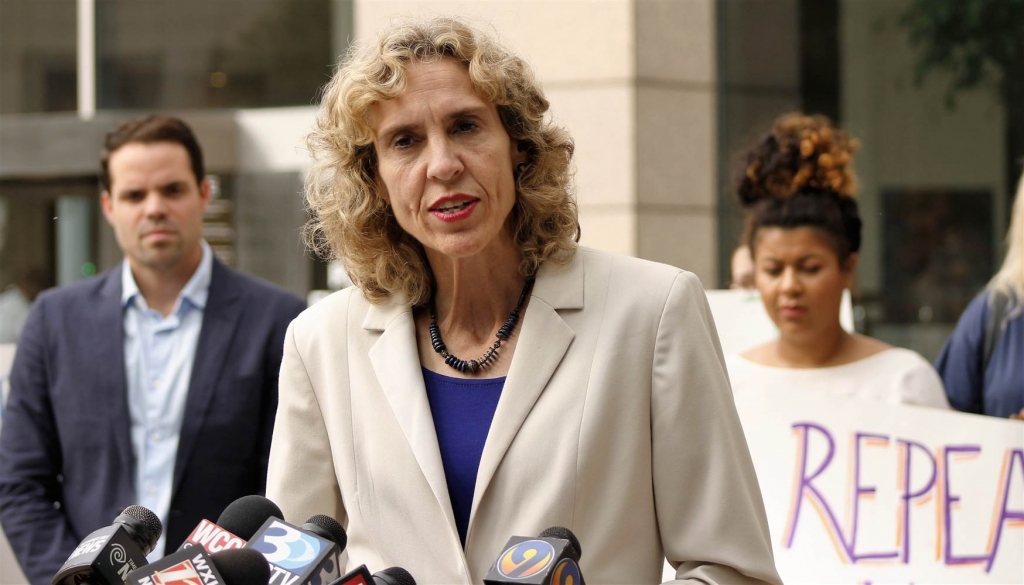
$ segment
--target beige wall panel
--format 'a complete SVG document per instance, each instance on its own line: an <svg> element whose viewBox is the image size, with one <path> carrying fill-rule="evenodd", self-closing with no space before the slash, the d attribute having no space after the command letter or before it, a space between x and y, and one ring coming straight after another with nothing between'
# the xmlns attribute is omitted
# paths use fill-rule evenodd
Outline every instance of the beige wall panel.
<svg viewBox="0 0 1024 585"><path fill-rule="evenodd" d="M654 80L707 84L713 84L716 80L716 28L714 0L639 0L636 4L636 24L637 76L641 81Z"/></svg>
<svg viewBox="0 0 1024 585"><path fill-rule="evenodd" d="M672 265L694 272L700 279L705 288L712 289L717 287L718 278L717 261L717 220L713 212L701 213L674 213L661 209L648 210L641 208L638 218L638 232L639 256L647 259Z"/></svg>
<svg viewBox="0 0 1024 585"><path fill-rule="evenodd" d="M292 171L299 169L308 169L313 162L305 143L305 136L313 130L318 108L311 106L298 107L250 109L239 110L236 115L238 138L238 169L242 172L269 172Z"/></svg>
<svg viewBox="0 0 1024 585"><path fill-rule="evenodd" d="M617 205L635 202L635 158L636 138L634 114L634 89L623 84L604 87L585 86L572 88L564 87L547 91L546 95L551 103L551 120L569 130L576 144L575 159L577 172L575 178L578 201L583 205Z"/></svg>
<svg viewBox="0 0 1024 585"><path fill-rule="evenodd" d="M603 81L631 79L635 73L634 18L633 0L484 0L462 1L412 0L355 0L355 36L359 39L372 35L393 18L404 16L456 15L472 18L474 22L492 25L509 46L528 61L544 84Z"/></svg>
<svg viewBox="0 0 1024 585"><path fill-rule="evenodd" d="M716 206L717 194L717 122L715 94L711 91L649 87L640 87L637 91L637 199L642 204L698 206L712 208Z"/></svg>
<svg viewBox="0 0 1024 585"><path fill-rule="evenodd" d="M580 243L585 246L616 253L636 256L636 215L634 209L630 206L580 206L580 220L582 235Z"/></svg>

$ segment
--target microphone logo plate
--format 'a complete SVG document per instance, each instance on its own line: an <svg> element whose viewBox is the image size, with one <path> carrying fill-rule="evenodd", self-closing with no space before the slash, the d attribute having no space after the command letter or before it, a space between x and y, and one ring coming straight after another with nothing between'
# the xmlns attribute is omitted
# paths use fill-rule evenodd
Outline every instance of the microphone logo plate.
<svg viewBox="0 0 1024 585"><path fill-rule="evenodd" d="M583 583L582 574L577 564L571 559L566 558L559 562L556 566L552 574L551 585L579 585Z"/></svg>
<svg viewBox="0 0 1024 585"><path fill-rule="evenodd" d="M219 582L217 576L213 574L207 563L203 562L200 566L196 566L192 561L186 560L153 574L150 578L153 585L215 585ZM200 556L195 560L203 560Z"/></svg>
<svg viewBox="0 0 1024 585"><path fill-rule="evenodd" d="M496 565L497 572L502 576L509 579L528 579L544 572L555 559L555 551L552 545L542 540L528 540L509 547L500 557Z"/></svg>
<svg viewBox="0 0 1024 585"><path fill-rule="evenodd" d="M293 572L297 573L317 560L322 548L321 542L317 539L281 522L274 521L255 542L250 542L248 546L263 554L268 562Z"/></svg>

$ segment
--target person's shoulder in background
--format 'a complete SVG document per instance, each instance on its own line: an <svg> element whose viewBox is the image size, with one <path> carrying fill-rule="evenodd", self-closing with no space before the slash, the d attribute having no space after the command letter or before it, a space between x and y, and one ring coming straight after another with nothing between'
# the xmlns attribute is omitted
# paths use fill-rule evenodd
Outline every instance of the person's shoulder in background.
<svg viewBox="0 0 1024 585"><path fill-rule="evenodd" d="M982 390L984 384L982 366L986 322L988 318L988 290L984 289L972 300L959 318L955 328L936 359L935 367L943 382L948 399L953 408L964 412L981 413L983 409Z"/></svg>
<svg viewBox="0 0 1024 585"><path fill-rule="evenodd" d="M946 409L950 408L941 377L932 365L917 352L905 348L893 347L880 353L875 365L880 372L885 372L892 377L894 391L898 393L898 403L906 404Z"/></svg>
<svg viewBox="0 0 1024 585"><path fill-rule="evenodd" d="M227 273L229 273L234 281L232 285L242 292L246 297L262 305L268 314L278 314L278 312L290 313L292 319L307 307L304 300L296 294L282 287L257 277L250 275L238 270L223 266ZM216 282L210 284L215 286Z"/></svg>

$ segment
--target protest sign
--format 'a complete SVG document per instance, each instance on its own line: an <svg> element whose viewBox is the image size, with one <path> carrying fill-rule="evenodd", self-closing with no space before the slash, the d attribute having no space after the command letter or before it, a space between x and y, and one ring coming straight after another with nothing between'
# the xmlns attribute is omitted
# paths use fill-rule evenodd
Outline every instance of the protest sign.
<svg viewBox="0 0 1024 585"><path fill-rule="evenodd" d="M840 398L828 394L794 389L784 394L761 390L745 391L735 397L765 502L777 565L785 583L1024 583L1024 423L941 410Z"/></svg>

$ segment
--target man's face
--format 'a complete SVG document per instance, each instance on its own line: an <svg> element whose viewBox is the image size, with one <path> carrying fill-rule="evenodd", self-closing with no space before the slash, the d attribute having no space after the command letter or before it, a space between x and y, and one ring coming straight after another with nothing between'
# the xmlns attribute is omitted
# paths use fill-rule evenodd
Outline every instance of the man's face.
<svg viewBox="0 0 1024 585"><path fill-rule="evenodd" d="M109 159L110 190L103 192L101 201L105 217L113 228L118 242L134 270L144 268L158 272L171 271L196 264L201 256L200 242L203 215L209 203L210 189L208 180L198 184L191 168L189 155L183 146L174 142L129 143L113 152Z"/></svg>

